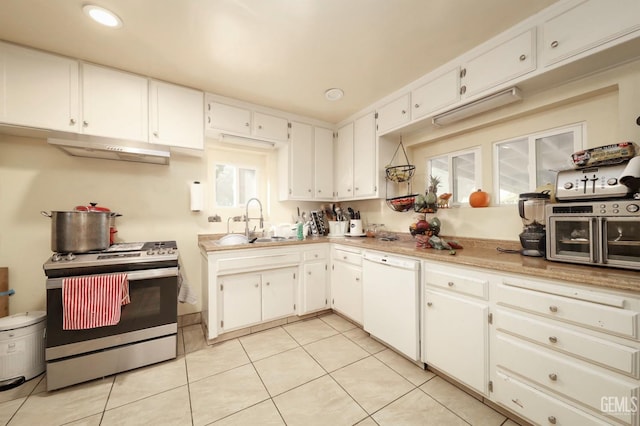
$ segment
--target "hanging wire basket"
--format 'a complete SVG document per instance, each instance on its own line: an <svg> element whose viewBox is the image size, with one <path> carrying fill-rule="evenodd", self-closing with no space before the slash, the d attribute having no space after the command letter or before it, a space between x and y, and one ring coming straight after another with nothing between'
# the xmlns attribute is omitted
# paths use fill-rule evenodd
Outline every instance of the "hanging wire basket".
<svg viewBox="0 0 640 426"><path fill-rule="evenodd" d="M408 195L386 199L387 206L394 211L399 212L405 212L410 210L414 208L415 203L415 199L418 194L412 194Z"/></svg>
<svg viewBox="0 0 640 426"><path fill-rule="evenodd" d="M395 151L390 164L392 164L401 147L405 158L406 164L397 166L387 166L385 169L387 179L394 182L400 183L409 181L413 176L415 172L415 166L410 164L404 147L402 143L402 139L401 138L399 144Z"/></svg>

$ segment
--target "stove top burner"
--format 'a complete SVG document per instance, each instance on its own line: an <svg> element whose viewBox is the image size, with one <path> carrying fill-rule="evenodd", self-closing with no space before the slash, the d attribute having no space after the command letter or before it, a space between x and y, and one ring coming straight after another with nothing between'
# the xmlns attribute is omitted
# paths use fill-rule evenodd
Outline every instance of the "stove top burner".
<svg viewBox="0 0 640 426"><path fill-rule="evenodd" d="M87 253L55 253L44 263L43 268L47 277L53 277L94 274L95 273L120 272L160 267L166 267L177 266L178 254L176 241L159 241L157 242L116 243L103 251Z"/></svg>

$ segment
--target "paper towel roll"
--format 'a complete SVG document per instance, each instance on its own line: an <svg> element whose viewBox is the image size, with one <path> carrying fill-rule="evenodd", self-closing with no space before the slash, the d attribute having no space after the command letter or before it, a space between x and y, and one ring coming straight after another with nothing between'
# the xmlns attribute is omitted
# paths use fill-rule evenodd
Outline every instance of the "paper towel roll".
<svg viewBox="0 0 640 426"><path fill-rule="evenodd" d="M620 183L628 187L633 191L636 192L640 190L640 156L637 156L630 159L622 173L619 179Z"/></svg>
<svg viewBox="0 0 640 426"><path fill-rule="evenodd" d="M191 184L190 191L190 205L191 211L200 211L203 209L204 201L204 196L203 185L201 185L199 181L196 181Z"/></svg>

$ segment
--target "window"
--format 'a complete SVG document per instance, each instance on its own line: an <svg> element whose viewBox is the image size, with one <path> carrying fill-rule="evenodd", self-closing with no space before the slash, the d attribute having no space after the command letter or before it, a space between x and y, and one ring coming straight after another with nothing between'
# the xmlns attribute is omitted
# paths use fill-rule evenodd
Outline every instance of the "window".
<svg viewBox="0 0 640 426"><path fill-rule="evenodd" d="M533 192L536 187L549 183L555 184L556 172L569 167L569 159L572 153L582 149L583 143L584 124L580 124L551 130L510 140L494 143L494 155L495 187L494 192L498 197L497 202L501 204L514 204L518 202L519 193Z"/></svg>
<svg viewBox="0 0 640 426"><path fill-rule="evenodd" d="M480 151L478 147L471 150L452 153L438 157L432 158L427 161L427 189L429 185L429 177L431 176L439 178L440 182L438 190L438 194L447 193L452 193L452 204L461 204L468 203L469 195L475 190L481 187L480 176L481 165Z"/></svg>
<svg viewBox="0 0 640 426"><path fill-rule="evenodd" d="M216 207L234 207L246 205L247 200L253 197L257 197L257 172L255 169L245 168L227 164L216 164L215 169L216 191Z"/></svg>

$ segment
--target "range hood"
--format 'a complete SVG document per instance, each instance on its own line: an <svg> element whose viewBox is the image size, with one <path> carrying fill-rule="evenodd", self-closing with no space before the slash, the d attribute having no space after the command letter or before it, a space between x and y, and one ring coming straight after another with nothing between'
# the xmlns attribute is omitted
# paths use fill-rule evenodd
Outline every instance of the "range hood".
<svg viewBox="0 0 640 426"><path fill-rule="evenodd" d="M117 140L105 138L93 138L80 140L70 139L48 138L48 143L56 147L73 156L137 162L165 165L169 165L170 155L169 148L161 145L147 143L122 140Z"/></svg>

